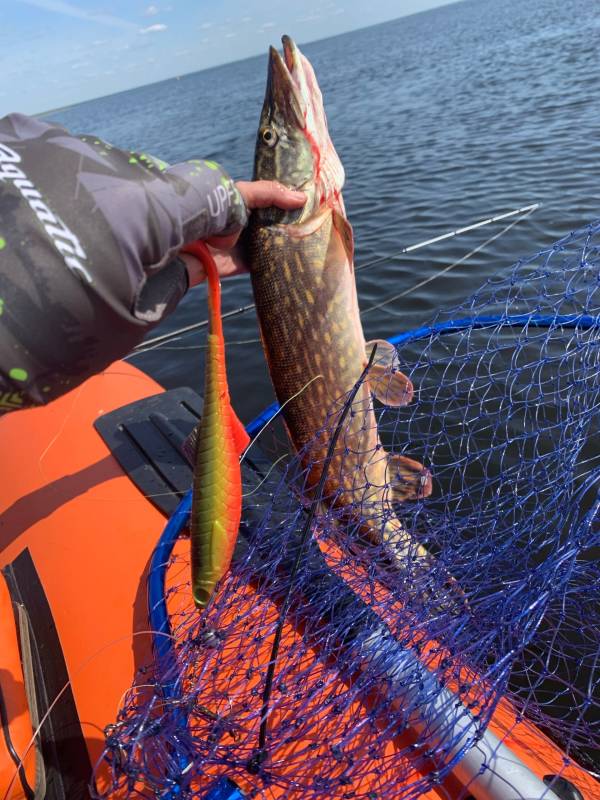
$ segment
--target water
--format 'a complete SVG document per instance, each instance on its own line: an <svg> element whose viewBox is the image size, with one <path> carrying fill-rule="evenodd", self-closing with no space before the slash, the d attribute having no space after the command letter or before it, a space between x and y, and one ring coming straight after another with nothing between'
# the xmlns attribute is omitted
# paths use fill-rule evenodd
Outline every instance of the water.
<svg viewBox="0 0 600 800"><path fill-rule="evenodd" d="M302 47L314 66L323 91L332 137L348 175L344 196L357 241L356 265L384 256L385 261L356 275L362 310L405 291L459 259L505 228L510 219L402 257L397 254L403 247L488 216L540 201L543 207L508 230L453 270L405 297L362 317L367 338L386 336L427 322L438 309L459 302L490 276L506 272L516 259L541 249L574 228L599 216L597 147L600 140L600 108L596 99L600 68L596 45L600 20L594 0L469 0ZM48 115L74 132L93 133L121 147L143 149L171 162L197 157L219 160L235 178L249 178L252 168L254 141L266 78L266 55L70 107ZM231 318L226 325L232 397L242 419L248 421L273 399L253 312ZM202 390L204 330L152 352L131 360L168 388L184 384ZM162 333L206 318L205 289L200 286L188 294L174 314L154 333ZM224 281L224 311L252 302L249 278L242 276Z"/></svg>

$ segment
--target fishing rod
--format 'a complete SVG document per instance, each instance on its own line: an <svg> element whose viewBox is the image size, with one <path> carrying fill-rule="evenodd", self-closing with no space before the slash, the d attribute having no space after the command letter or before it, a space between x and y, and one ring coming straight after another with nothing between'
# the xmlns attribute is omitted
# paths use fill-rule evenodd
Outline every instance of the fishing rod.
<svg viewBox="0 0 600 800"><path fill-rule="evenodd" d="M355 268L356 272L363 271L383 262L418 250L427 246L441 242L499 221L521 214L528 216L540 207L542 203L535 203L512 211L492 216L474 223L406 247L390 255L378 257ZM204 320L144 341L134 347L131 355L139 354L154 349L162 344L194 331L207 327L209 320ZM237 308L223 314L221 318L225 320L242 314L255 308L255 304L251 303Z"/></svg>
<svg viewBox="0 0 600 800"><path fill-rule="evenodd" d="M537 205L531 207L523 216L513 221L508 225L460 258L448 266L403 291L365 309L361 313L362 316L384 307L400 299L409 295L467 261L520 222L527 218L537 207Z"/></svg>

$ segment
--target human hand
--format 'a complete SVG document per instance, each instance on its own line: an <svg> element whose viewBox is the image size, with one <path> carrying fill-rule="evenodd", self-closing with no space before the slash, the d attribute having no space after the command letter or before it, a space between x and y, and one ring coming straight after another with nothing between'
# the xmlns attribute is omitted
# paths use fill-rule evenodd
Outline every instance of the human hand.
<svg viewBox="0 0 600 800"><path fill-rule="evenodd" d="M259 180L261 181L238 181L236 186L249 210L274 206L286 210L290 210L302 207L306 201L306 195L302 192L292 190L275 181ZM215 260L220 276L224 277L241 273L248 270L241 253L235 248L241 232L225 236L215 236L206 239ZM185 262L188 272L190 287L196 285L205 279L204 269L200 261L190 254L183 253L179 255Z"/></svg>

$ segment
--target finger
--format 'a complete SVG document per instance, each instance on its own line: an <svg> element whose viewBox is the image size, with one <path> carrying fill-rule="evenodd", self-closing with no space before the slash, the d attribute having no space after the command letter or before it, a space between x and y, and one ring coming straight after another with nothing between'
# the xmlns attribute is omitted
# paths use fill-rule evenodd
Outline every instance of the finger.
<svg viewBox="0 0 600 800"><path fill-rule="evenodd" d="M219 250L231 250L235 245L240 235L240 231L236 233L225 236L217 236L207 237L205 240L208 245Z"/></svg>
<svg viewBox="0 0 600 800"><path fill-rule="evenodd" d="M306 202L307 198L304 192L290 189L275 181L259 180L249 182L239 181L236 185L249 209L262 208L273 206L286 210L301 208Z"/></svg>
<svg viewBox="0 0 600 800"><path fill-rule="evenodd" d="M244 259L244 255L239 248L235 248L227 252L223 252L218 250L214 250L210 248L216 264L218 272L221 277L228 277L249 271L247 265Z"/></svg>
<svg viewBox="0 0 600 800"><path fill-rule="evenodd" d="M206 274L202 262L194 256L188 253L179 253L179 257L185 264L188 276L188 283L190 288L191 288L203 282L206 278Z"/></svg>

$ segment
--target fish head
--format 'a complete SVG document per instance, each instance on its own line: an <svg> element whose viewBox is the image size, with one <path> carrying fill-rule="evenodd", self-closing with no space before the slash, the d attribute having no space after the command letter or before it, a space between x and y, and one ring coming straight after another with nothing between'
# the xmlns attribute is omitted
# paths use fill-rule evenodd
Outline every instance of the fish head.
<svg viewBox="0 0 600 800"><path fill-rule="evenodd" d="M323 207L330 206L343 211L341 192L344 181L344 170L329 135L322 95L312 66L289 36L282 36L283 58L275 48L270 47L267 86L257 137L254 171L254 179L275 180L290 188L303 191L307 196L307 204L301 210L287 211L273 208L257 210L260 221L267 224L273 222L298 223L310 218Z"/></svg>

